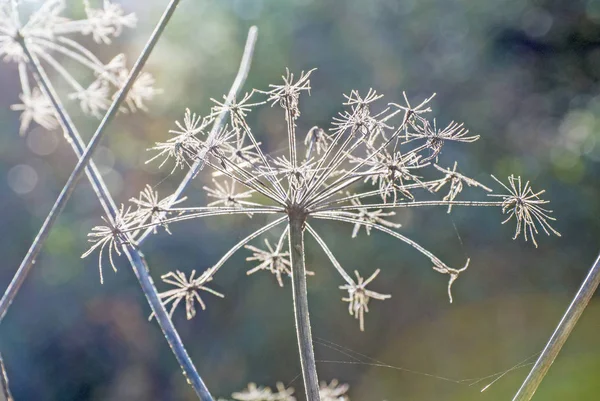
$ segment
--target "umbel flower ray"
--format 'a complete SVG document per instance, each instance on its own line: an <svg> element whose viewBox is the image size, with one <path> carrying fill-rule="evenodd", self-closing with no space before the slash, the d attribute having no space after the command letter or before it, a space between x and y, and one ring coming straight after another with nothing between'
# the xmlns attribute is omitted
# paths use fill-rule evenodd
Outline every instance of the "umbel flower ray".
<svg viewBox="0 0 600 401"><path fill-rule="evenodd" d="M442 129L425 117L431 112L430 97L413 108L406 95L404 104L382 104L383 96L370 89L365 96L354 90L345 97L345 110L335 117L329 130L309 129L305 138L297 138L297 123L300 116L301 94L310 93L311 71L299 74L298 80L287 70L282 83L273 85L266 91L253 90L237 103L218 103L205 118L186 110L183 124L178 123L173 137L151 149L158 153L149 159L161 158L161 167L170 162L177 167L201 162L207 167L214 186L204 186L206 206L184 206L184 202L175 206L159 206L161 219L125 217L123 231L134 234L150 227L165 226L174 227L177 222L212 217L265 215L266 223L238 242L213 265L202 272L203 283L210 281L238 250L245 248L253 253L246 260L253 263L247 274L268 270L275 276L279 285L283 287L283 277L291 276L295 316L306 391L310 399L319 399L319 385L316 373L308 313L305 255L305 232L314 239L341 277L341 288L349 295L342 300L349 303L349 313L359 321L359 328L364 331L366 314L370 299L385 300L392 296L367 289L378 275L386 275L385 270L377 270L365 280L356 272L356 280L349 275L319 233L319 225L332 222L348 225L351 237L358 238L361 226L369 234L374 230L401 241L427 258L434 271L448 275L448 297L452 303L452 286L469 265L469 259L456 268L401 232L401 225L392 219L405 208L425 208L442 207L450 212L456 207L495 207L508 216L505 222L516 220L516 238L521 231L537 245L534 237L540 229L549 235L558 233L550 224L554 219L539 196L544 192L534 192L528 182L522 186L520 178L510 177L508 186L500 182L502 192L489 194L501 200L458 200L466 184L475 190L492 191L488 187L456 171L443 168L432 162L441 157L445 146L465 145L478 139L479 135L469 135L463 124L453 122ZM288 142L285 156L268 154L245 119L256 109L269 106L282 108ZM172 312L184 297L182 288L188 288L192 279L185 281L166 282L176 286L175 292L166 291L165 302L173 302ZM229 111L230 122L215 135L207 136L204 129L223 111ZM278 239L274 245L267 239L273 229L282 227ZM250 244L263 235L266 249ZM450 192L440 200L437 194L445 186ZM160 205L156 197L149 204ZM191 315L186 297L187 317Z"/></svg>

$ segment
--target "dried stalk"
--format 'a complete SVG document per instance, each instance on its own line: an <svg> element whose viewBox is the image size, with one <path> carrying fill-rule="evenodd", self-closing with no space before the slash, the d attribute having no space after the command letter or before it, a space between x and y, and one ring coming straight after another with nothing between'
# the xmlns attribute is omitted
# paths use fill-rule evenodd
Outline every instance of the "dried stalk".
<svg viewBox="0 0 600 401"><path fill-rule="evenodd" d="M574 327L600 284L600 254L593 265L578 291L535 364L513 399L513 401L528 401L532 398L544 377L547 373L561 349L570 335Z"/></svg>
<svg viewBox="0 0 600 401"><path fill-rule="evenodd" d="M0 390L2 395L6 401L14 401L14 399L11 394L9 386L9 381L2 356L0 353Z"/></svg>
<svg viewBox="0 0 600 401"><path fill-rule="evenodd" d="M290 213L289 218L289 245L292 267L292 282L295 322L299 349L300 359L307 401L320 401L319 388L319 383L316 368L308 306L305 259L304 256L304 234L305 216L299 213L295 214Z"/></svg>

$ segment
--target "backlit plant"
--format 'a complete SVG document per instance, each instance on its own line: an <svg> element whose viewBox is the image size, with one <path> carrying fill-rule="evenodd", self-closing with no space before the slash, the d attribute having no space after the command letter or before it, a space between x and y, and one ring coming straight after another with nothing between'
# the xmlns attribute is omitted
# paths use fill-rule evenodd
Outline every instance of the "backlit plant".
<svg viewBox="0 0 600 401"><path fill-rule="evenodd" d="M288 71L281 82L264 91L256 90L235 102L216 102L211 113L203 118L189 110L168 139L155 145L150 160L160 160L161 166L171 161L175 168L194 165L200 160L210 169L214 187L205 187L207 206L182 206L183 200L171 195L163 200L148 188L134 202L137 207L123 211L115 222L95 228L89 237L94 244L90 250L106 248L113 268L112 252L126 241L132 246L144 230L148 233L177 222L208 217L232 215L248 216L267 215L274 217L263 226L238 242L219 260L196 277L179 272L163 275L164 282L177 287L163 292L164 303L173 302L171 312L184 299L188 319L194 317L196 301L204 309L206 305L199 295L202 290L219 296L223 295L205 286L237 251L246 248L253 253L246 259L251 263L248 274L264 271L274 274L280 286L286 277L291 277L297 333L307 397L311 400L319 399L319 384L316 373L306 292L305 234L314 239L343 280L344 301L349 303L349 314L359 320L360 329L364 331L364 316L372 299L385 300L391 296L369 289L380 270L374 271L366 280L357 273L353 279L341 265L314 226L317 221L343 222L351 226L350 237L357 237L362 227L368 235L375 229L397 239L424 255L435 271L448 275L448 296L452 303L452 284L469 265L469 258L462 266L452 267L422 245L402 234L400 224L389 220L404 208L444 207L451 211L453 207L467 206L496 207L516 222L515 239L521 234L537 246L536 237L540 230L548 234L560 234L549 225L554 219L537 192L519 177L509 176L507 185L493 177L502 192L487 194L500 200L456 200L465 185L492 192L490 188L458 172L456 162L451 169L437 163L444 146L449 143L469 143L479 139L460 124L452 122L445 126L427 118L431 97L413 107L405 94L402 102L379 105L383 96L370 89L365 95L353 90L345 98L345 110L335 117L327 131L315 126L304 135L298 134L296 124L300 116L300 96L310 91L310 71L296 78ZM245 119L256 107L279 107L286 125L287 147L285 156L273 156L266 153ZM225 111L229 113L229 123L212 136L207 131L214 119ZM277 231L278 239L274 245L265 240L266 249L250 243L272 231ZM442 199L435 199L435 194L443 190L448 192ZM437 179L424 177L441 174Z"/></svg>

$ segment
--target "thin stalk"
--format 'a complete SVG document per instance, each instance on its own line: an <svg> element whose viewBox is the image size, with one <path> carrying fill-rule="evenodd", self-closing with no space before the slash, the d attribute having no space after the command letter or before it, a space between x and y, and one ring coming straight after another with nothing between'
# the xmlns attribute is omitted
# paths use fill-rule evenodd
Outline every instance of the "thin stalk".
<svg viewBox="0 0 600 401"><path fill-rule="evenodd" d="M248 75L252 59L258 31L257 26L252 26L249 30L242 58L238 72L225 100L224 105L226 106L230 105L239 93ZM201 155L194 163L172 196L173 202L180 198L183 193L192 180L204 166L205 162L205 155ZM228 111L224 110L216 118L207 140L207 145L206 149L210 149L214 138L224 125ZM138 240L138 244L142 244L145 239L152 233L152 229L147 229Z"/></svg>
<svg viewBox="0 0 600 401"><path fill-rule="evenodd" d="M578 291L535 364L513 399L513 401L528 401L532 398L544 377L547 373L558 354L565 343L590 300L600 284L600 254L595 261L589 272Z"/></svg>
<svg viewBox="0 0 600 401"><path fill-rule="evenodd" d="M147 265L143 256L137 249L129 248L125 252L129 256L129 260L149 303L168 342L186 377L193 387L200 399L207 401L212 400L207 389L189 357L186 350L161 301L157 290L153 284ZM30 59L34 76L47 97L51 101L59 121L76 156L80 158L85 149L85 144L67 112L38 59L30 53L26 45L24 51ZM86 169L86 174L107 216L112 220L118 211L115 203L94 163L91 159L89 165ZM156 312L162 308L163 313Z"/></svg>
<svg viewBox="0 0 600 401"><path fill-rule="evenodd" d="M151 307L153 314L157 319L165 337L183 371L185 377L194 390L201 401L213 401L212 396L197 371L187 352L181 339L162 303L157 290L149 273L148 266L142 253L127 246L123 246L123 249L132 266L138 280Z"/></svg>
<svg viewBox="0 0 600 401"><path fill-rule="evenodd" d="M386 209L419 207L438 206L459 206L482 207L498 207L503 205L503 202L495 201L445 201L418 201L406 202L384 203L357 205L347 205L326 207L320 208L316 207L310 210L312 212L343 211L352 211L362 209Z"/></svg>
<svg viewBox="0 0 600 401"><path fill-rule="evenodd" d="M41 65L37 57L31 53L28 46L22 42L24 52L31 61L30 66L36 81L46 97L50 100L62 129L77 158L80 159L85 150L85 143L82 138L65 108L44 69ZM117 212L117 207L104 182L98 169L92 159L85 171L92 187L97 196L106 215L112 220Z"/></svg>
<svg viewBox="0 0 600 401"><path fill-rule="evenodd" d="M0 389L1 393L6 401L14 401L14 399L11 394L9 386L9 382L7 374L1 353L0 355Z"/></svg>
<svg viewBox="0 0 600 401"><path fill-rule="evenodd" d="M289 244L292 267L292 282L295 322L304 384L307 401L320 401L319 386L316 368L308 307L306 273L304 254L304 232L305 216L298 214L291 213L289 217Z"/></svg>
<svg viewBox="0 0 600 401"><path fill-rule="evenodd" d="M180 0L171 0L130 73L125 84L121 89L108 110L70 176L38 233L9 286L0 301L0 322L2 319L35 262L37 257L49 235L51 229L70 198L78 182L82 177L94 151L98 146L107 126L118 111L121 104L125 99L128 92L139 74L170 19ZM17 32L16 40L25 47L25 38Z"/></svg>

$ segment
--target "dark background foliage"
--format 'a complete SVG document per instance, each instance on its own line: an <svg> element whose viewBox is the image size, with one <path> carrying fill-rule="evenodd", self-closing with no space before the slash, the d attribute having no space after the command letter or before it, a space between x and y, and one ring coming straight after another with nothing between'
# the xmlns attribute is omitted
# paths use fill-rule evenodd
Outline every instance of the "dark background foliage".
<svg viewBox="0 0 600 401"><path fill-rule="evenodd" d="M218 98L228 90L238 65L247 29L256 23L260 36L246 90L276 82L287 67L297 72L315 67L312 96L301 99L300 132L316 124L326 128L343 103L342 93L373 87L391 101L401 101L403 90L417 100L437 91L433 106L439 122L461 121L482 139L472 145L448 145L439 159L443 165L458 159L462 171L492 187L491 175L519 174L546 192L563 238L540 237L538 249L520 239L512 242L513 224L503 226L497 209L412 210L398 214L404 232L450 262L458 265L471 256L471 268L454 284L454 304L447 303L446 278L431 270L428 260L379 233L350 240L350 229L343 225L322 226L323 235L348 271L383 269L373 289L393 295L389 301L372 301L363 334L341 300L340 281L315 245L309 243L307 262L317 274L308 282L319 375L350 383L353 400L510 400L528 368L510 373L485 392L478 392L489 380L473 386L441 379L463 380L503 371L541 350L597 253L600 224L600 118L600 1L568 0L402 0L293 1L267 0L183 1L147 66L165 92L149 105L149 113L118 116L95 158L117 200L124 202L150 182L166 195L182 177L180 172L162 182L167 172L145 164L147 147L164 138L186 107L203 114L209 111L211 97ZM88 184L82 182L57 224L37 264L0 327L0 341L16 400L171 400L194 399L155 322L148 322L149 308L126 261L121 259L117 275L106 269L104 286L99 284L96 259L79 259L87 247L85 235L99 220L101 210ZM201 374L215 395L227 396L252 381L273 386L277 380L301 388L289 284L281 289L270 275L247 275L242 251L217 276L213 287L227 295L223 300L207 295L208 309L189 322L180 309L174 320ZM15 66L3 63L0 72L0 255L0 288L5 288L76 161L59 133L34 128L24 137L18 137L18 115L8 107L19 100ZM221 218L174 226L174 236L159 234L145 248L155 279L168 270L204 270L261 220ZM534 399L597 400L600 392L600 345L598 341L600 304L594 299ZM123 6L138 13L139 25L109 48L95 46L103 61L121 50L134 60L167 1L128 1ZM285 140L282 114L267 107L253 114L251 122L272 151ZM357 362L329 341L394 367L379 367ZM79 115L77 107L70 107L82 132L90 135L98 122ZM82 11L79 1L68 1L75 17ZM198 192L207 180L199 177L191 193Z"/></svg>

